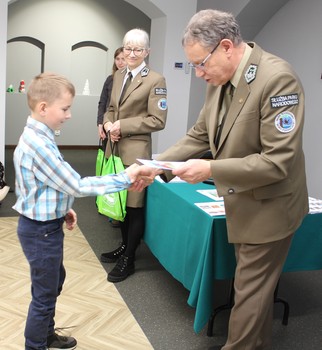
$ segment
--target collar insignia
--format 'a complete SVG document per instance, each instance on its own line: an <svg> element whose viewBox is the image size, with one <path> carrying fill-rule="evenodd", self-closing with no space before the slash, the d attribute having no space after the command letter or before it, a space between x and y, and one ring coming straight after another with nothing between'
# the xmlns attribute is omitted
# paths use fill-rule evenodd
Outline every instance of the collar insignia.
<svg viewBox="0 0 322 350"><path fill-rule="evenodd" d="M250 64L246 72L245 73L245 79L248 84L253 81L256 77L256 74L258 66L254 64Z"/></svg>
<svg viewBox="0 0 322 350"><path fill-rule="evenodd" d="M148 67L144 67L141 71L141 76L143 77L147 76L149 72L149 68Z"/></svg>

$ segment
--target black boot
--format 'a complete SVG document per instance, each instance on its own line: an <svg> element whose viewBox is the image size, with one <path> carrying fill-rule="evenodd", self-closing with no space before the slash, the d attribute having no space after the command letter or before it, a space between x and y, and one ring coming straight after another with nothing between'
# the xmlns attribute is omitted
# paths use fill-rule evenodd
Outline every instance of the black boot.
<svg viewBox="0 0 322 350"><path fill-rule="evenodd" d="M134 274L135 270L134 259L134 257L130 257L123 255L119 258L119 259L116 265L108 275L107 280L110 282L119 282L125 280L129 275Z"/></svg>
<svg viewBox="0 0 322 350"><path fill-rule="evenodd" d="M105 263L116 262L123 253L124 255L124 253L126 249L126 245L124 244L121 245L121 246L114 250L110 252L104 253L102 253L100 257L100 261Z"/></svg>
<svg viewBox="0 0 322 350"><path fill-rule="evenodd" d="M47 338L47 346L49 350L52 349L67 349L71 350L75 349L77 345L77 340L72 337L68 337L59 335L55 333L54 334L48 337Z"/></svg>

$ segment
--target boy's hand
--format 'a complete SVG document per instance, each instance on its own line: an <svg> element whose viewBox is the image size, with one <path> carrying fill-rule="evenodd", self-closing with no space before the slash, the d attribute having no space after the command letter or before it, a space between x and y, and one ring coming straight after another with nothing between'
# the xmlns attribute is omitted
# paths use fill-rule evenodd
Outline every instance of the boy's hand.
<svg viewBox="0 0 322 350"><path fill-rule="evenodd" d="M69 230L73 230L77 223L77 216L76 212L72 209L71 208L65 216L66 228Z"/></svg>
<svg viewBox="0 0 322 350"><path fill-rule="evenodd" d="M140 166L137 164L133 164L125 170L130 178L132 185L128 190L131 191L137 191L139 192L152 183L153 183L155 176L161 173L160 169L152 168L144 165Z"/></svg>

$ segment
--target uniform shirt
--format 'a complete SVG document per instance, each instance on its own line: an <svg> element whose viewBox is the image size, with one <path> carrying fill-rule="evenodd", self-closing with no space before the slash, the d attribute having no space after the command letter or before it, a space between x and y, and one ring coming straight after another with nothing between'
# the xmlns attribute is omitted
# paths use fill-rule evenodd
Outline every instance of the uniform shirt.
<svg viewBox="0 0 322 350"><path fill-rule="evenodd" d="M63 158L59 151L54 139L54 132L44 124L28 116L27 124L21 136L18 144L14 152L14 162L16 177L15 185L16 189L17 200L13 208L22 215L34 220L41 221L45 221L63 217L72 206L75 197L94 196L119 191L127 188L132 184L126 172L122 172L116 175L110 175L99 177L94 176L82 178Z"/></svg>
<svg viewBox="0 0 322 350"><path fill-rule="evenodd" d="M131 72L132 76L132 81L137 75L138 74L139 74L146 65L145 61L143 61L140 65L132 70L132 72L128 67L127 70L127 74L125 75L126 77L128 73ZM124 80L123 85L125 82Z"/></svg>
<svg viewBox="0 0 322 350"><path fill-rule="evenodd" d="M131 80L131 83L135 77L136 77L138 73L140 73L142 69L146 66L146 63L143 61L140 65L131 71L127 66L126 70L126 74L124 76L122 87L120 94L120 102L121 100L121 95L122 97L124 87L128 79L132 79ZM129 78L129 74L131 73L132 76L133 77Z"/></svg>

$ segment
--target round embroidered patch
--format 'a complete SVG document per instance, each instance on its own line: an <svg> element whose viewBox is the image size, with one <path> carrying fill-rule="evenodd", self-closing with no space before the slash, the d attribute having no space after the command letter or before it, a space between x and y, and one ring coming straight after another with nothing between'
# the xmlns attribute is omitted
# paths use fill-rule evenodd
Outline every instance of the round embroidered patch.
<svg viewBox="0 0 322 350"><path fill-rule="evenodd" d="M167 99L163 98L162 98L158 101L158 105L159 109L164 110L168 109L167 108Z"/></svg>
<svg viewBox="0 0 322 350"><path fill-rule="evenodd" d="M290 112L288 110L277 115L275 119L275 125L278 130L283 133L287 133L293 130L296 124L295 116Z"/></svg>

